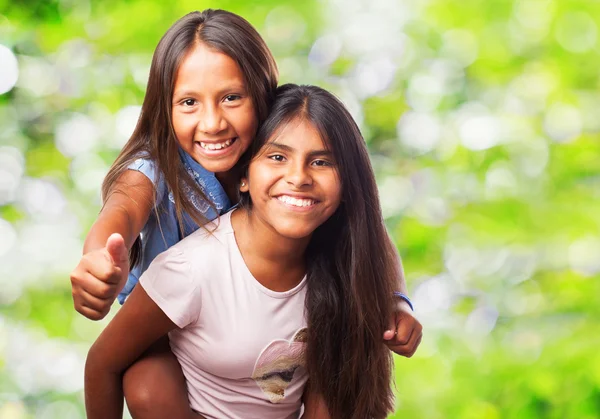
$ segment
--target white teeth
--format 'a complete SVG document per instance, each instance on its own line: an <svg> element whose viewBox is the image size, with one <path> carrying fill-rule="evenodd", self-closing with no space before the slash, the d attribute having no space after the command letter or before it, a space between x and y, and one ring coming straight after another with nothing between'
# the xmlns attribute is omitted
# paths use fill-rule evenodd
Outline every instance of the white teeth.
<svg viewBox="0 0 600 419"><path fill-rule="evenodd" d="M230 146L233 141L233 139L229 139L221 143L208 143L200 142L200 146L205 149L210 150L220 150L229 146Z"/></svg>
<svg viewBox="0 0 600 419"><path fill-rule="evenodd" d="M283 195L276 198L287 204L299 207L305 207L313 205L316 201L309 199L298 199L288 196Z"/></svg>

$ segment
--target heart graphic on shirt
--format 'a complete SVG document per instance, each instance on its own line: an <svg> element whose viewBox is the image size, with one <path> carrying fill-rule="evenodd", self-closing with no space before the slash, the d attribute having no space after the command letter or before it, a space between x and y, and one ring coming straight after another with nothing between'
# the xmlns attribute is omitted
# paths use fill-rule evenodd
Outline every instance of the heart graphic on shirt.
<svg viewBox="0 0 600 419"><path fill-rule="evenodd" d="M271 403L280 403L285 397L285 391L293 380L294 374L298 368L305 367L305 361L304 354L307 337L307 328L302 328L297 331L291 340L278 339L273 341L263 349L257 360L252 377Z"/></svg>

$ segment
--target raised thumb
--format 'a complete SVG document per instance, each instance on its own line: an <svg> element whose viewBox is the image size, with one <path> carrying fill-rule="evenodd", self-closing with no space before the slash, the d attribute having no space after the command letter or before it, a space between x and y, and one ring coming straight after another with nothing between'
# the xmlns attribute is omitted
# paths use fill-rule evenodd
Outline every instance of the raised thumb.
<svg viewBox="0 0 600 419"><path fill-rule="evenodd" d="M125 245L123 237L118 233L113 233L107 240L106 244L106 248L109 254L113 261L113 263L120 266L124 263L128 263L128 251Z"/></svg>

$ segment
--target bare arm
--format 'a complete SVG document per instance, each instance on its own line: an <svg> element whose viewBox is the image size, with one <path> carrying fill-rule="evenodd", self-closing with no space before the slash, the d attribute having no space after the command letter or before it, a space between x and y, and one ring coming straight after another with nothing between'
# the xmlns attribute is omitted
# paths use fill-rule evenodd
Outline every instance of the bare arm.
<svg viewBox="0 0 600 419"><path fill-rule="evenodd" d="M128 252L147 220L154 204L154 186L146 176L138 171L126 170L119 178L113 192L108 198L98 218L88 234L84 244L83 255L78 265L71 274L72 292L75 310L94 321L105 318L114 300L125 284L129 271ZM109 238L114 233L120 234L120 238L112 236L110 243Z"/></svg>
<svg viewBox="0 0 600 419"><path fill-rule="evenodd" d="M406 301L396 298L394 311L390 316L388 330L384 332L384 340L389 349L398 354L407 357L412 357L420 344L422 337L422 325L415 317L412 310ZM391 236L388 233L388 248L389 254L394 263L397 280L396 290L407 295L407 290L402 263L397 249L392 240Z"/></svg>
<svg viewBox="0 0 600 419"><path fill-rule="evenodd" d="M402 262L397 248L393 242L391 235L390 235L388 231L388 240L389 254L394 262L394 267L397 274L398 282L396 286L396 290L402 293L407 294L407 290Z"/></svg>
<svg viewBox="0 0 600 419"><path fill-rule="evenodd" d="M85 402L88 419L122 419L123 403L122 374L150 345L176 327L173 323L147 294L142 286L137 286L126 302L93 345L88 354L85 369Z"/></svg>
<svg viewBox="0 0 600 419"><path fill-rule="evenodd" d="M106 201L96 221L90 230L86 238L83 250L83 254L104 247L109 236L113 233L119 233L124 239L127 248L131 247L147 221L154 202L154 187L151 181L142 173L134 170L126 170L119 178L112 193Z"/></svg>

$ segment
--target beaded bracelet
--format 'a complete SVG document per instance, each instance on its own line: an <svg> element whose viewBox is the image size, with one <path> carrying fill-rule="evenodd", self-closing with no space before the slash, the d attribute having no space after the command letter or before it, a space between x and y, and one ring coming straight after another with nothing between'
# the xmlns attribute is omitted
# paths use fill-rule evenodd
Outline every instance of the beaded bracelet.
<svg viewBox="0 0 600 419"><path fill-rule="evenodd" d="M414 313L414 308L412 303L408 296L398 291L394 291L393 294L394 297L397 297L405 301L409 306Z"/></svg>

